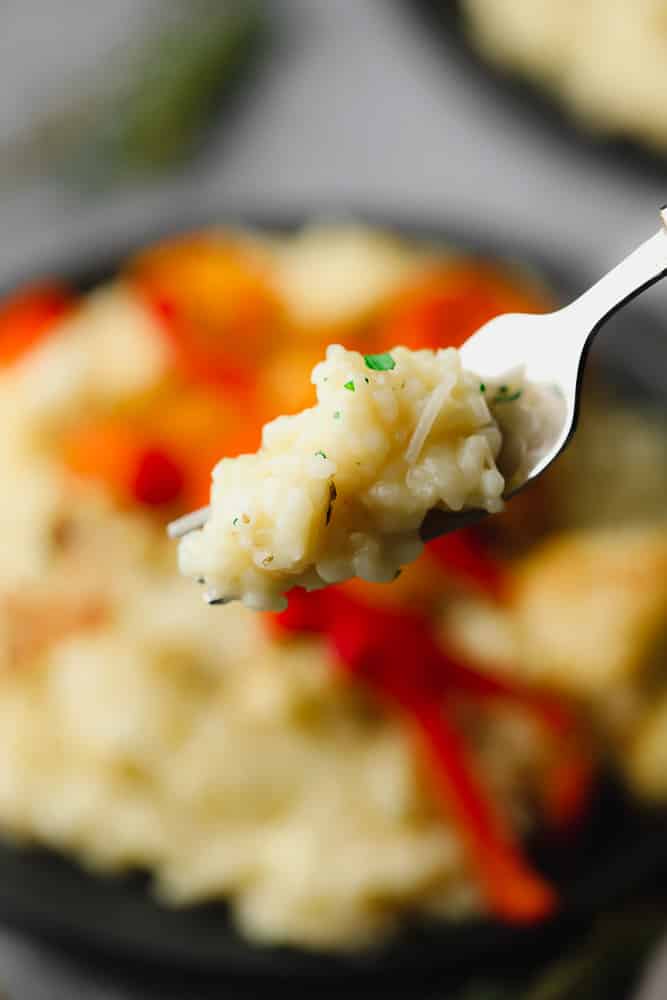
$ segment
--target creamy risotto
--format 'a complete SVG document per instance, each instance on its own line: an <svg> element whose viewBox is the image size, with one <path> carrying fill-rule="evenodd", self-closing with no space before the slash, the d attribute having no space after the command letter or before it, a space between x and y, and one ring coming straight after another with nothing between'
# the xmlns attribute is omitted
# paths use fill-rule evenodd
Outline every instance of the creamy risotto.
<svg viewBox="0 0 667 1000"><path fill-rule="evenodd" d="M638 139L664 152L667 148L667 126L663 96L667 87L667 5L664 0L567 0L462 0L473 41L492 60L535 81L557 95L585 125L598 131Z"/></svg>
<svg viewBox="0 0 667 1000"><path fill-rule="evenodd" d="M528 442L503 440L499 415L511 409L521 411L524 419L512 417L516 436L525 430L531 401L536 407L538 396L515 374L493 385L463 370L457 350L413 351L398 347L379 355L363 355L333 344L312 374L318 405L297 415L278 418L264 427L260 452L222 461L214 468L210 515L203 530L189 533L180 543L179 561L182 572L206 583L209 603L240 599L249 607L278 610L288 605L284 594L296 585L311 590L357 576L372 582L390 582L423 551L420 528L428 510L460 511L474 508L497 514L502 508L506 480L498 465L502 448L505 457L525 453ZM533 419L532 438L546 444L549 424L545 416L542 427L538 416Z"/></svg>
<svg viewBox="0 0 667 1000"><path fill-rule="evenodd" d="M558 566L577 568L577 548L520 556L512 536L563 534L569 522L560 481L549 476L486 522L494 537L470 530L437 540L389 586L354 580L311 593L293 591L286 612L259 615L237 603L211 611L188 579L178 577L165 523L207 501L214 462L257 450L261 427L280 413L294 413L314 403L307 376L332 341L345 345L317 371L346 369L356 389L334 388L346 406L394 406L387 389L400 377L403 353L395 351L396 369L378 373L358 359L403 345L422 399L431 386L433 357L456 381L492 475L488 495L500 495L490 459L498 444L478 389L458 372L456 354L419 354L455 347L495 313L547 308L546 295L521 275L348 225L265 239L226 232L201 233L146 249L105 286L82 297L50 283L23 290L0 306L0 387L3 548L0 554L0 830L5 838L50 845L96 870L147 869L165 905L227 899L236 925L252 940L331 948L361 947L390 933L407 913L463 919L479 912L516 923L542 919L558 905L557 894L525 856L521 839L538 825L563 826L581 816L599 743L580 721L578 704L610 735L634 747L630 779L660 796L661 716L657 697L649 720L642 683L657 654L664 605L651 581L660 568L661 526L614 556L613 567L636 554L643 573L607 569L608 601L624 643L606 676L592 656L596 646L585 608L602 589L570 588L568 650L586 650L578 673L565 668L548 632L548 607L558 588ZM594 452L607 507L628 517L630 497L613 457L630 432L583 434L595 421L591 410L571 454L566 496L596 507L585 478ZM326 443L317 435L308 446L322 515L336 525L345 479L333 499L328 484L356 461L333 413ZM633 478L656 493L665 439L639 418L632 423ZM341 277L348 259L359 279L349 301ZM613 672L627 704L613 705L606 677ZM318 293L307 281L309 256L323 283ZM598 558L592 541L583 546L591 578ZM283 419L268 434L291 433Z"/></svg>

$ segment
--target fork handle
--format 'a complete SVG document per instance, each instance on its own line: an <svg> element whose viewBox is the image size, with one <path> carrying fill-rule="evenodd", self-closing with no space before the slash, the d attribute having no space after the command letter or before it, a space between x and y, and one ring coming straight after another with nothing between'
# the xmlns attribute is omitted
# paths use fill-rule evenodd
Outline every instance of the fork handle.
<svg viewBox="0 0 667 1000"><path fill-rule="evenodd" d="M667 205L661 209L662 229L641 245L577 299L560 311L560 315L573 322L573 327L587 337L593 332L611 315L631 299L667 275Z"/></svg>

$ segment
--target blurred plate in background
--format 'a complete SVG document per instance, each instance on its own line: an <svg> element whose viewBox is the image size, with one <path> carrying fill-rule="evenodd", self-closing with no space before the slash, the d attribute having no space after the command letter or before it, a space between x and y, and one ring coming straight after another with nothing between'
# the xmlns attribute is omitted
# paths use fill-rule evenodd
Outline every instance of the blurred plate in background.
<svg viewBox="0 0 667 1000"><path fill-rule="evenodd" d="M502 67L486 59L473 43L470 26L466 21L461 0L409 0L410 6L420 14L430 31L440 36L447 58L458 58L466 71L484 86L491 101L504 101L509 111L513 110L537 129L547 129L570 146L575 143L594 160L607 161L665 178L667 159L658 149L633 138L624 138L607 134L603 127L598 131L590 130L550 88L530 79L528 73Z"/></svg>

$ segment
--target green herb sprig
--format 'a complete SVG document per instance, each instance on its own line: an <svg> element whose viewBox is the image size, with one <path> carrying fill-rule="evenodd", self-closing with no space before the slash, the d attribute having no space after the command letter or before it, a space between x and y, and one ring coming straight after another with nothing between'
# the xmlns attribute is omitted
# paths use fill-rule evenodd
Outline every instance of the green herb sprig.
<svg viewBox="0 0 667 1000"><path fill-rule="evenodd" d="M258 58L266 33L267 21L262 0L190 0L168 5L168 12L160 12L153 26L128 43L122 59L70 89L76 96L63 102L37 122L16 163L25 172L43 173L44 164L86 194L169 170L186 163L202 144L207 132Z"/></svg>

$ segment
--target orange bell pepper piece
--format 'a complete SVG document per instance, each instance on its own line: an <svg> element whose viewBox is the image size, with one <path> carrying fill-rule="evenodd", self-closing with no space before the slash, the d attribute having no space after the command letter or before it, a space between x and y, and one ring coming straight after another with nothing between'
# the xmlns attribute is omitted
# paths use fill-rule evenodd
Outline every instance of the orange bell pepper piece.
<svg viewBox="0 0 667 1000"><path fill-rule="evenodd" d="M382 340L387 347L399 345L413 349L459 347L481 326L496 315L507 312L544 312L548 306L545 296L518 287L518 282L489 265L462 263L435 268L400 293L389 306L381 324Z"/></svg>
<svg viewBox="0 0 667 1000"><path fill-rule="evenodd" d="M507 585L507 574L503 563L491 555L474 528L467 528L441 536L428 543L425 550L426 555L447 575L499 602L505 596Z"/></svg>
<svg viewBox="0 0 667 1000"><path fill-rule="evenodd" d="M62 457L67 468L79 477L96 481L107 487L119 501L151 507L157 507L173 503L181 497L184 487L185 475L182 467L170 450L161 444L144 439L135 429L120 422L106 421L77 428L66 435L62 443Z"/></svg>
<svg viewBox="0 0 667 1000"><path fill-rule="evenodd" d="M14 363L39 344L74 305L75 298L67 289L57 283L45 282L44 283L27 287L0 303L0 367L6 367Z"/></svg>
<svg viewBox="0 0 667 1000"><path fill-rule="evenodd" d="M280 326L281 308L262 262L246 247L228 238L216 238L202 234L194 234L150 249L136 257L129 267L130 279L143 295L159 319L162 331L171 349L176 367L195 383L246 397L254 382L257 365L272 350L274 336Z"/></svg>

